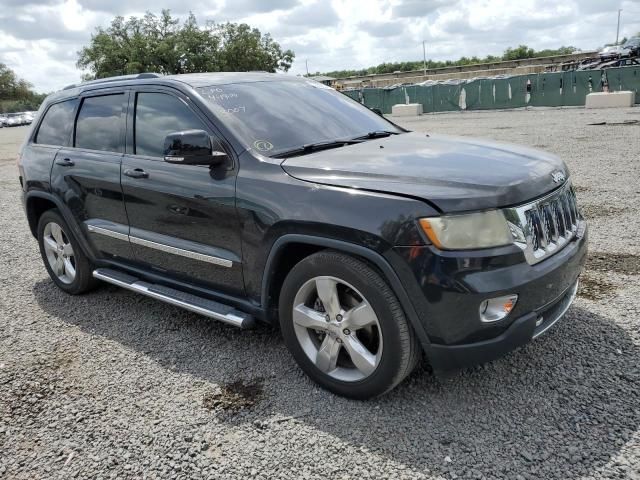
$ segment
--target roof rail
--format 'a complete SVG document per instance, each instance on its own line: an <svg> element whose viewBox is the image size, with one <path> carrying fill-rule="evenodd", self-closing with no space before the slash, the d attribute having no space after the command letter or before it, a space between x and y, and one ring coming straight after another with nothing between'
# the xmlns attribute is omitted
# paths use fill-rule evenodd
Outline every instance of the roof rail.
<svg viewBox="0 0 640 480"><path fill-rule="evenodd" d="M134 74L118 76L104 78L83 82L76 84L72 84L64 87L63 90L67 90L81 86L104 83L127 80L141 79L160 78L161 74L148 72L146 73Z"/></svg>

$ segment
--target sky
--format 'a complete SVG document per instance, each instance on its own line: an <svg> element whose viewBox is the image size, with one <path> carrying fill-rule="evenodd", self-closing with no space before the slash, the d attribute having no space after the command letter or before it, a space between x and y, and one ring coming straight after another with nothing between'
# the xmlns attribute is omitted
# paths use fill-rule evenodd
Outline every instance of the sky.
<svg viewBox="0 0 640 480"><path fill-rule="evenodd" d="M79 81L82 74L75 66L78 50L88 43L97 26L107 27L115 15L142 15L146 10L158 14L162 8L169 8L174 16L185 17L192 10L201 25L209 20L243 22L271 34L284 49L292 49L297 56L289 74L305 74L307 61L310 72L363 68L385 62L422 59L422 40L426 41L428 58L436 60L457 59L462 56L501 54L507 47L522 44L538 49L571 45L584 50L595 49L615 40L618 8L622 9L620 38L640 32L640 0L374 0L25 0L0 0L0 60L34 85L36 92L50 92Z"/></svg>

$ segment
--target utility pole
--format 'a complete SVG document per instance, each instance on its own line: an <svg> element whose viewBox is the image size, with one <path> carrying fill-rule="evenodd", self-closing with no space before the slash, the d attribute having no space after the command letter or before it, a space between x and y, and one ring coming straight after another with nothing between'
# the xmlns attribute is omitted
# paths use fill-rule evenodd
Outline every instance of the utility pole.
<svg viewBox="0 0 640 480"><path fill-rule="evenodd" d="M620 18L622 9L618 9L618 16L617 27L616 40L615 44L618 45L619 38L620 22Z"/></svg>
<svg viewBox="0 0 640 480"><path fill-rule="evenodd" d="M309 76L308 62L307 58L305 61L306 69L307 76Z"/></svg>
<svg viewBox="0 0 640 480"><path fill-rule="evenodd" d="M423 48L423 67L424 75L426 78L426 47L425 43L427 43L423 40L422 44Z"/></svg>

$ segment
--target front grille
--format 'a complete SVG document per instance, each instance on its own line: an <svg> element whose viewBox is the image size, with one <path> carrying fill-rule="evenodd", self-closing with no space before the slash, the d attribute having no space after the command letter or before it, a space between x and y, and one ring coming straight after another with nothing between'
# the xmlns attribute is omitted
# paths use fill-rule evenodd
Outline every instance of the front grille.
<svg viewBox="0 0 640 480"><path fill-rule="evenodd" d="M535 264L559 251L576 235L581 218L577 207L575 194L569 182L566 182L563 186L551 194L528 204L503 210L509 223L516 245L523 249L528 263Z"/></svg>

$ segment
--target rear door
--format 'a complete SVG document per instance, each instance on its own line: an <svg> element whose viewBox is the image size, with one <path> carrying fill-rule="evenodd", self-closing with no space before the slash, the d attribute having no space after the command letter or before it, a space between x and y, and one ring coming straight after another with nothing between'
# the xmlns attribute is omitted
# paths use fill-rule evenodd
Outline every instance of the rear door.
<svg viewBox="0 0 640 480"><path fill-rule="evenodd" d="M132 259L132 251L127 237L129 228L120 183L120 167L124 151L126 111L129 93L125 91L116 89L108 89L83 95L80 100L71 145L60 149L57 153L52 170L51 177L52 189L56 195L64 201L71 211L99 256L103 258L120 259Z"/></svg>
<svg viewBox="0 0 640 480"><path fill-rule="evenodd" d="M129 108L127 150L123 160L121 180L130 227L130 240L137 260L152 268L193 283L201 283L217 290L239 295L244 292L242 272L240 227L235 207L235 189L237 165L232 158L228 164L214 167L170 164L163 160L164 138L170 133L190 129L204 130L211 135L220 138L213 124L182 94L172 89L141 87L132 90Z"/></svg>
<svg viewBox="0 0 640 480"><path fill-rule="evenodd" d="M77 98L71 98L54 103L47 108L37 129L31 140L26 143L21 153L21 167L23 171L24 187L25 191L50 191L50 186L52 165L57 153L61 147L67 147L71 144L74 119L79 102Z"/></svg>

